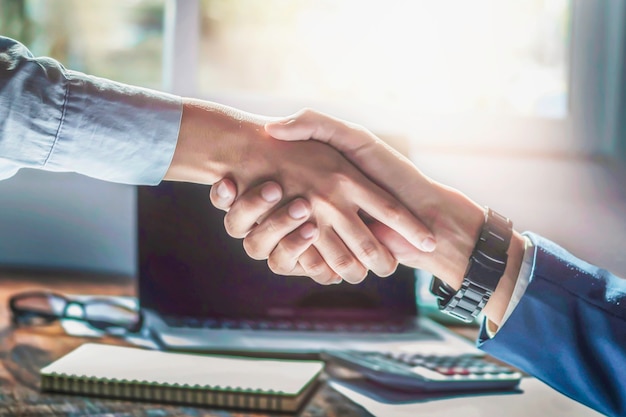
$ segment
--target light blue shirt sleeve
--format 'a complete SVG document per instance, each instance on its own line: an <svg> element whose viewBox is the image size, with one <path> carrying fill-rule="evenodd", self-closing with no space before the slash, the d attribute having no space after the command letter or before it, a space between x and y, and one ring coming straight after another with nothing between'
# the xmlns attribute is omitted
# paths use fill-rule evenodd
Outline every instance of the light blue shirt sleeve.
<svg viewBox="0 0 626 417"><path fill-rule="evenodd" d="M182 101L180 97L147 89L127 85L65 69L59 62L49 58L35 58L25 46L12 39L0 36L0 180L12 176L21 168L33 168L51 171L73 172L100 179L120 183L154 185L162 180L170 164L176 145L182 114Z"/></svg>

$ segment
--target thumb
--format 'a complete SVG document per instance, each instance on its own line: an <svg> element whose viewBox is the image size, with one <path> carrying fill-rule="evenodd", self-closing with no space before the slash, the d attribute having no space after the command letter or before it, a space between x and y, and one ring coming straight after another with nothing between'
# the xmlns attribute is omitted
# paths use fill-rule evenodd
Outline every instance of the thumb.
<svg viewBox="0 0 626 417"><path fill-rule="evenodd" d="M321 113L309 109L305 109L291 116L281 119L266 123L265 128L266 132L271 136L277 139L287 141L295 141L312 139L326 143L344 153L348 153L373 140L366 135L356 134L354 130L343 121Z"/></svg>
<svg viewBox="0 0 626 417"><path fill-rule="evenodd" d="M210 190L210 199L212 203L215 207L224 211L229 211L230 207L234 202L237 195L237 188L235 183L231 180L227 178L225 178L213 184Z"/></svg>
<svg viewBox="0 0 626 417"><path fill-rule="evenodd" d="M314 130L310 123L307 123L296 115L294 115L286 118L269 122L265 124L265 131L271 136L277 139L285 141L298 141L311 139L315 139L313 136Z"/></svg>

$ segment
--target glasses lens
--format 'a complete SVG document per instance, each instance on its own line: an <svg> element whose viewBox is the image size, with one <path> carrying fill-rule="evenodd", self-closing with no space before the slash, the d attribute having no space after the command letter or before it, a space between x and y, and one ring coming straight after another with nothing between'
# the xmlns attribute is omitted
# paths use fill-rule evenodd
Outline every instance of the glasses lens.
<svg viewBox="0 0 626 417"><path fill-rule="evenodd" d="M43 293L33 293L16 299L15 306L21 310L25 310L57 315L61 315L66 304L66 300L62 297L53 294Z"/></svg>
<svg viewBox="0 0 626 417"><path fill-rule="evenodd" d="M106 300L90 300L85 306L85 315L84 319L90 322L95 326L100 328L113 327L117 326L126 329L133 329L139 321L139 313L132 307Z"/></svg>
<svg viewBox="0 0 626 417"><path fill-rule="evenodd" d="M29 293L16 297L13 301L14 313L20 321L35 324L43 324L54 320L63 316L63 312L67 302L65 298L59 295L51 293Z"/></svg>

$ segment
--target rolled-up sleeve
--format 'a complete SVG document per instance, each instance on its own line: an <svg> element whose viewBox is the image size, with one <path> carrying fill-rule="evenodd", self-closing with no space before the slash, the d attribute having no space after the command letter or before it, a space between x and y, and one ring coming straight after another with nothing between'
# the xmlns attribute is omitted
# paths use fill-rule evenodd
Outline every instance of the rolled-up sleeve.
<svg viewBox="0 0 626 417"><path fill-rule="evenodd" d="M0 36L0 179L8 178L24 167L53 171L74 172L99 179L121 183L150 185L159 183L167 171L176 146L182 113L182 102L180 97L147 89L127 85L65 69L61 64L51 58L35 58L25 46L11 39Z"/></svg>

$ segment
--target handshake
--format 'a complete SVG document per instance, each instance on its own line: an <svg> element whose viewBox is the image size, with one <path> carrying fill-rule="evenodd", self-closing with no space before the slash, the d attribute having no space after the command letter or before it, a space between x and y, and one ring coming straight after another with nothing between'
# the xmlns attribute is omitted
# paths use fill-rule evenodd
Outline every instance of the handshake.
<svg viewBox="0 0 626 417"><path fill-rule="evenodd" d="M467 265L485 220L484 208L456 190L428 178L406 158L365 128L306 109L283 120L271 120L213 104L207 108L205 102L187 100L185 104L177 148L165 179L213 184L210 195L213 205L228 212L224 220L227 233L236 238L242 238L245 250L253 259L267 259L271 271L283 275L308 276L322 284L332 284L345 280L354 284L363 280L369 270L382 277L392 274L399 263L431 272L455 289L460 289ZM505 274L484 311L494 323L498 324L506 308L518 274L524 247L523 237L514 231L509 251L509 262ZM212 121L207 129L207 117Z"/></svg>

